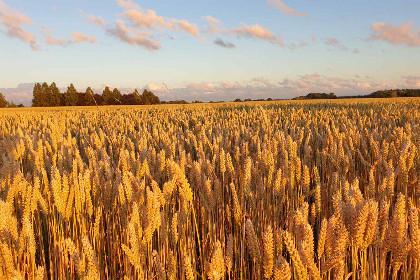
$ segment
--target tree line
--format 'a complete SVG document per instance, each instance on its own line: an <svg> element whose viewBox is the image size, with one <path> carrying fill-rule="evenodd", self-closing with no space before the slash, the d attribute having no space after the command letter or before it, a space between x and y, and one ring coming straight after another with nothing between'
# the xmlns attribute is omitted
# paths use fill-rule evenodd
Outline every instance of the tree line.
<svg viewBox="0 0 420 280"><path fill-rule="evenodd" d="M88 87L85 92L78 92L75 88L73 84L70 84L65 92L61 93L60 91L54 82L49 85L44 82L43 84L37 83L34 85L33 92L32 107L39 107L70 106L90 106L113 105L144 105L161 104L160 99L150 91L146 89L140 95L136 88L132 93L127 94L123 94L115 87L112 91L107 85L101 95L93 92L92 87Z"/></svg>
<svg viewBox="0 0 420 280"><path fill-rule="evenodd" d="M309 93L305 96L300 96L292 99L294 100L298 100L315 99L335 99L338 97L333 93Z"/></svg>
<svg viewBox="0 0 420 280"><path fill-rule="evenodd" d="M11 108L24 107L23 104L21 104L17 105L12 102L9 102L7 101L2 93L0 93L0 108Z"/></svg>

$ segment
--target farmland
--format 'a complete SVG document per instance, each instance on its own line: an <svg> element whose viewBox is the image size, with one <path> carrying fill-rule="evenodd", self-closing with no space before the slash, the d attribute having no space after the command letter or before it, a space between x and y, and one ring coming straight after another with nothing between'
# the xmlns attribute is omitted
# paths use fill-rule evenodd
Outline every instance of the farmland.
<svg viewBox="0 0 420 280"><path fill-rule="evenodd" d="M0 279L317 279L420 279L420 98L400 98L395 99L362 99L323 101L293 101L179 105L0 109Z"/></svg>

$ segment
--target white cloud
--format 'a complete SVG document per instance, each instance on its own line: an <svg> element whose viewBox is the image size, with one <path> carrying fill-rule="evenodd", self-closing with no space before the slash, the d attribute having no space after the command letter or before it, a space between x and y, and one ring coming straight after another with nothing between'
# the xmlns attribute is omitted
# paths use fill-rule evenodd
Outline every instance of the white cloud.
<svg viewBox="0 0 420 280"><path fill-rule="evenodd" d="M77 43L83 42L96 43L97 41L95 37L93 36L91 36L85 35L79 32L73 31L72 34L74 38L74 42Z"/></svg>
<svg viewBox="0 0 420 280"><path fill-rule="evenodd" d="M278 0L268 0L267 2L269 6L275 7L278 10L282 13L287 15L300 16L307 16L309 15L305 12L299 12L290 8L283 3L285 2Z"/></svg>
<svg viewBox="0 0 420 280"><path fill-rule="evenodd" d="M79 9L79 11L83 17L87 19L90 22L94 24L96 24L100 26L105 27L106 25L106 23L103 18L99 16L97 17L91 14L92 15L85 15L84 11L81 9Z"/></svg>
<svg viewBox="0 0 420 280"><path fill-rule="evenodd" d="M149 90L153 92L160 92L164 90L164 88L158 84L152 82L148 83L148 84L144 86L144 88Z"/></svg>
<svg viewBox="0 0 420 280"><path fill-rule="evenodd" d="M158 16L154 10L148 10L144 13L141 9L137 10L132 9L124 11L124 16L134 25L140 28L146 28L152 30L162 31L167 30L176 30L176 31L188 33L196 37L199 37L199 33L198 29L196 25L184 20L173 18L166 19L161 16Z"/></svg>
<svg viewBox="0 0 420 280"><path fill-rule="evenodd" d="M410 75L408 76L403 76L403 77L405 80L405 84L410 88L420 88L420 76Z"/></svg>
<svg viewBox="0 0 420 280"><path fill-rule="evenodd" d="M283 46L283 44L282 40L267 29L257 24L250 26L244 23L241 23L242 27L232 29L230 32L238 37L243 37L254 38L271 42L272 43L277 44L281 46Z"/></svg>
<svg viewBox="0 0 420 280"><path fill-rule="evenodd" d="M6 29L6 31L0 29L0 33L4 33L8 36L17 38L29 44L32 50L38 50L40 49L36 42L35 36L31 33L23 29L23 25L28 24L32 24L32 21L26 14L20 13L6 5L3 1L0 0L0 26L4 26Z"/></svg>
<svg viewBox="0 0 420 280"><path fill-rule="evenodd" d="M130 0L116 0L116 1L120 7L127 9L140 9L139 5L134 2Z"/></svg>
<svg viewBox="0 0 420 280"><path fill-rule="evenodd" d="M48 45L54 45L65 46L73 44L85 42L92 43L96 43L97 41L95 37L82 34L82 33L74 31L72 33L73 38L69 39L62 39L56 38L51 34L51 30L45 26L41 26L41 27L44 31L44 42Z"/></svg>
<svg viewBox="0 0 420 280"><path fill-rule="evenodd" d="M202 18L204 19L208 22L214 24L224 24L221 21L209 15L205 16Z"/></svg>
<svg viewBox="0 0 420 280"><path fill-rule="evenodd" d="M159 41L157 41L151 33L136 29L131 29L127 27L124 21L117 19L115 22L115 28L106 30L108 33L113 36L120 40L129 44L134 45L140 46L150 51L154 51L160 49L161 45Z"/></svg>
<svg viewBox="0 0 420 280"><path fill-rule="evenodd" d="M412 22L408 22L403 24L399 26L393 26L392 24L381 22L371 24L371 28L373 32L370 39L375 40L380 40L388 42L393 45L404 45L408 47L420 47L420 29L416 31L414 27Z"/></svg>
<svg viewBox="0 0 420 280"><path fill-rule="evenodd" d="M130 10L126 10L124 13L125 16L130 22L139 27L150 29L153 29L172 28L173 24L166 22L166 21L163 17L159 16L157 16L155 11L151 10L148 10L145 12L139 10L135 10L131 9Z"/></svg>

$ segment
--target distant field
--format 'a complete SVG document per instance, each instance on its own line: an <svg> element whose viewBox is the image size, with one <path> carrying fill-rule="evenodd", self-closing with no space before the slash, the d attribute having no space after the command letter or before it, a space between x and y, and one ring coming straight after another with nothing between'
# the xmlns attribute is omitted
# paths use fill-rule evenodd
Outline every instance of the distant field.
<svg viewBox="0 0 420 280"><path fill-rule="evenodd" d="M0 109L0 279L318 279L420 279L420 98L385 99L313 100L174 105L35 108Z"/></svg>

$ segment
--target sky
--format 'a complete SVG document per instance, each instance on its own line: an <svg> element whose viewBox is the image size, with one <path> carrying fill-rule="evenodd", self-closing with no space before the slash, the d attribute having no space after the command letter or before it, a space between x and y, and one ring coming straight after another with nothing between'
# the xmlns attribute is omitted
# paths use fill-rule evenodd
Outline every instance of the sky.
<svg viewBox="0 0 420 280"><path fill-rule="evenodd" d="M96 93L101 93L105 86L117 87L125 94L135 89L149 88L163 100L176 100L227 101L239 98L268 98L285 99L313 92L334 92L337 96L367 94L380 89L401 88L420 88L420 0L357 0L351 1L327 0L321 1L293 0L230 0L226 1L178 0L89 0L58 1L46 0L0 0L0 90L9 101L30 105L34 82L54 82L64 91L71 82L82 92L90 85Z"/></svg>

